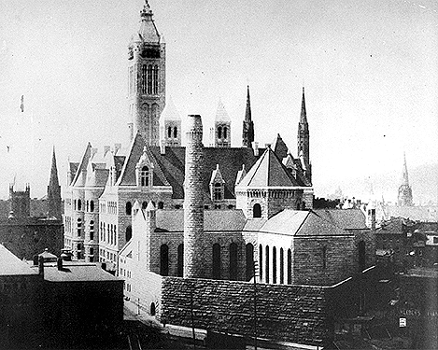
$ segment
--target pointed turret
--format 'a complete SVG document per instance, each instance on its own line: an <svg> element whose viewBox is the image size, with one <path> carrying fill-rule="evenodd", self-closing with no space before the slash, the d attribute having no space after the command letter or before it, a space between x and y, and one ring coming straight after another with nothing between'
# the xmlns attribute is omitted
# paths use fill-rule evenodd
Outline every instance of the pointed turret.
<svg viewBox="0 0 438 350"><path fill-rule="evenodd" d="M409 184L407 165L406 159L406 155L404 152L404 162L403 166L402 175L401 185L399 186L398 193L398 205L401 206L411 206L413 205L413 201L412 190Z"/></svg>
<svg viewBox="0 0 438 350"><path fill-rule="evenodd" d="M164 142L166 146L181 146L181 118L171 98L170 97L162 113L160 121L162 130L162 134L161 138Z"/></svg>
<svg viewBox="0 0 438 350"><path fill-rule="evenodd" d="M251 114L250 95L249 86L247 86L247 98L246 105L245 118L243 122L242 144L243 147L252 147L252 143L254 140L254 124L252 120Z"/></svg>
<svg viewBox="0 0 438 350"><path fill-rule="evenodd" d="M55 218L61 220L62 216L61 201L61 188L59 184L58 174L56 162L55 148L53 146L52 157L52 162L51 166L49 183L47 191L48 215L49 218Z"/></svg>
<svg viewBox="0 0 438 350"><path fill-rule="evenodd" d="M231 147L231 120L221 100L219 100L215 119L214 140L215 147Z"/></svg>
<svg viewBox="0 0 438 350"><path fill-rule="evenodd" d="M303 169L305 169L307 179L311 184L311 169L309 151L309 128L307 120L307 116L305 102L305 91L303 86L302 101L301 108L300 121L298 125L298 134L297 139L298 145L297 150L297 154L302 160Z"/></svg>

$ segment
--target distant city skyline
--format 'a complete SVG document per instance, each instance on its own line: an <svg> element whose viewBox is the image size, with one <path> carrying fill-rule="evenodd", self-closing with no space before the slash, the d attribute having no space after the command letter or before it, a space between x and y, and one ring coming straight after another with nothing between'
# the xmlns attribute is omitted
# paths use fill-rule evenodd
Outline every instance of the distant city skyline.
<svg viewBox="0 0 438 350"><path fill-rule="evenodd" d="M301 0L233 1L149 0L157 27L167 42L167 98L171 97L184 122L187 114L200 113L204 121L204 134L208 136L220 97L232 121L232 145L240 146L246 98L246 85L250 86L252 110L256 139L262 146L273 141L278 132L296 157L296 137L300 111L302 86L306 88L306 103L310 132L310 157L313 167L313 183L316 196L323 197L340 187L345 194L367 200L371 183L376 197L394 202L402 174L403 156L405 151L415 204L438 201L438 173L421 172L421 166L436 172L438 168L438 54L438 4L431 0L416 2L391 0L359 2L339 1L312 2ZM74 2L33 1L0 2L0 121L3 126L0 135L0 197L7 197L7 189L15 174L18 187L30 181L32 197L42 197L46 192L49 179L52 145L56 148L60 183L65 186L67 158L79 161L88 142L98 148L119 142L128 147L127 48L131 36L138 28L142 0L113 2L81 0Z"/></svg>

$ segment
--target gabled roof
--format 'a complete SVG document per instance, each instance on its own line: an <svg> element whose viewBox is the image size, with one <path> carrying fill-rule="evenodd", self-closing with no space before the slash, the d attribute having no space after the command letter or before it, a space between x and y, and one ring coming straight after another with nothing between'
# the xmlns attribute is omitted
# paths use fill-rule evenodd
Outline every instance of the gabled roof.
<svg viewBox="0 0 438 350"><path fill-rule="evenodd" d="M91 143L88 143L88 144L79 164L76 171L74 178L72 182L72 186L82 187L86 184L85 183L86 178L81 174L86 171L88 164L89 161L92 155L92 148Z"/></svg>
<svg viewBox="0 0 438 350"><path fill-rule="evenodd" d="M286 157L287 157L288 153L288 148L287 146L281 137L280 134L277 134L277 136L273 144L272 148L273 150L281 160Z"/></svg>
<svg viewBox="0 0 438 350"><path fill-rule="evenodd" d="M272 149L268 147L256 163L248 172L238 186L239 187L259 188L272 187L290 187L299 186L298 182L293 177L288 170L282 163L278 157Z"/></svg>

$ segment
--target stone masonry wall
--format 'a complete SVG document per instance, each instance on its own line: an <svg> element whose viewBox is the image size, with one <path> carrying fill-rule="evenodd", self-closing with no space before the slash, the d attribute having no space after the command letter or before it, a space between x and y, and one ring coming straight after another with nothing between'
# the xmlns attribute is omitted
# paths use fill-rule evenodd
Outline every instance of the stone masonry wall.
<svg viewBox="0 0 438 350"><path fill-rule="evenodd" d="M163 285L161 307L159 318L162 323L166 323L191 327L191 304L193 303L194 326L198 328L208 329L254 337L254 287L253 283L198 279L185 279L173 277L163 277ZM305 344L323 345L329 337L326 294L327 288L311 286L294 286L257 284L257 337L287 341Z"/></svg>

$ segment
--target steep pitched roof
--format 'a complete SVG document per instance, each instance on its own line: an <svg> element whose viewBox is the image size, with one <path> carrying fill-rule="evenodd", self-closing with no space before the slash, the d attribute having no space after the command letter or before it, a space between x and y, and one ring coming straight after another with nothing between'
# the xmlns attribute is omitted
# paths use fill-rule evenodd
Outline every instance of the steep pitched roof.
<svg viewBox="0 0 438 350"><path fill-rule="evenodd" d="M92 148L91 143L88 143L88 144L84 153L78 166L73 180L72 183L73 186L83 187L85 184L86 178L81 174L86 171L89 161L92 155Z"/></svg>
<svg viewBox="0 0 438 350"><path fill-rule="evenodd" d="M34 275L38 274L38 271L33 271L30 266L25 262L21 260L17 257L5 247L0 244L0 275L6 276L9 275Z"/></svg>
<svg viewBox="0 0 438 350"><path fill-rule="evenodd" d="M218 122L231 122L231 120L228 114L225 109L225 107L222 102L223 101L219 100L216 114L215 121Z"/></svg>
<svg viewBox="0 0 438 350"><path fill-rule="evenodd" d="M238 186L241 187L290 187L299 186L298 182L295 180L287 169L282 163L278 157L272 149L268 147L260 158L252 168L248 172Z"/></svg>
<svg viewBox="0 0 438 350"><path fill-rule="evenodd" d="M161 114L161 121L167 121L165 120L172 121L181 121L181 118L171 97L169 97L166 102L165 108Z"/></svg>
<svg viewBox="0 0 438 350"><path fill-rule="evenodd" d="M272 148L277 155L280 159L286 158L288 154L288 148L287 146L281 137L280 134L277 134L277 136L273 144L273 146Z"/></svg>

